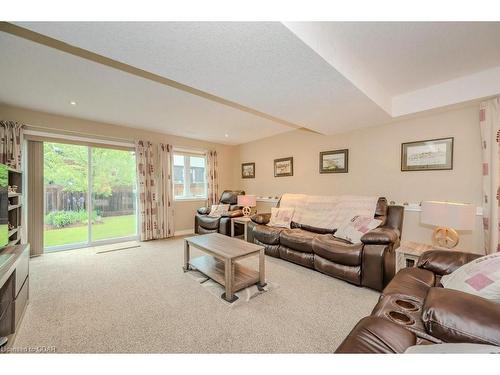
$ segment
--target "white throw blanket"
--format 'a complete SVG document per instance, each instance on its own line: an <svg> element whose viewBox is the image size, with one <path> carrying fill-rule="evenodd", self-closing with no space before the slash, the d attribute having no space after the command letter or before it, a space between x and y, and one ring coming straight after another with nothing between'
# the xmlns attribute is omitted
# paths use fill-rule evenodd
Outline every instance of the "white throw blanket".
<svg viewBox="0 0 500 375"><path fill-rule="evenodd" d="M320 196L300 194L284 194L281 199L280 203L280 207L290 207L294 208L294 212L292 220L297 223L314 227L328 229L336 229L350 220L356 215L374 217L375 214L378 197L358 196L351 195L333 196Z"/></svg>

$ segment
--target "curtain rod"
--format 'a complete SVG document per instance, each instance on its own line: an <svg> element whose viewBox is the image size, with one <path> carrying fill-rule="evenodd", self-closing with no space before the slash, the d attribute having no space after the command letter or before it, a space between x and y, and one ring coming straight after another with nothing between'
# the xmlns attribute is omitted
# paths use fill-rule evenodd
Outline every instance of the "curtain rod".
<svg viewBox="0 0 500 375"><path fill-rule="evenodd" d="M103 140L108 140L122 142L129 142L133 143L134 141L133 139L108 136L99 137L99 136L93 133L87 133L71 130L41 126L25 123L26 127L26 130L31 130L35 131L46 132L50 134L54 133L66 135L67 134L74 134L75 136L86 137L95 138L93 137L98 137Z"/></svg>
<svg viewBox="0 0 500 375"><path fill-rule="evenodd" d="M127 142L102 139L98 138L85 137L73 135L58 133L47 132L41 131L25 129L24 134L28 135L44 137L57 139L77 141L89 143L103 144L105 145L125 147L134 147L134 142L130 141Z"/></svg>

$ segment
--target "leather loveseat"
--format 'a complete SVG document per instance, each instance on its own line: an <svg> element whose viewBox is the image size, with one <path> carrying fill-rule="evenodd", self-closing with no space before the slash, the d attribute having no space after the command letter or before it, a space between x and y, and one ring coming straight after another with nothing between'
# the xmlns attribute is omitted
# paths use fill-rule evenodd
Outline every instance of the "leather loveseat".
<svg viewBox="0 0 500 375"><path fill-rule="evenodd" d="M405 268L399 271L393 279L383 291L371 315L360 320L336 351L336 353L403 353L409 346L428 344L451 343L468 343L500 346L500 304L469 293L443 288L440 282L441 277L452 272L461 266L481 256L476 254L439 250L433 250L422 254L415 268Z"/></svg>
<svg viewBox="0 0 500 375"><path fill-rule="evenodd" d="M270 214L259 214L252 216L252 220L249 224L248 241L265 246L266 255L284 259L360 286L364 286L381 291L394 275L395 269L395 255L394 251L399 245L402 228L404 211L402 206L388 206L386 198L379 198L376 207L375 218L382 220L382 225L364 235L361 239L361 243L353 244L334 237L335 230L327 230L303 225L292 221L290 229L271 227L266 225L270 219Z"/></svg>
<svg viewBox="0 0 500 375"><path fill-rule="evenodd" d="M225 190L221 195L219 202L219 204L229 204L229 212L221 217L215 217L207 216L210 212L211 207L202 207L198 209L195 218L195 234L219 233L230 236L231 234L231 218L236 217L243 216L243 214L240 206L237 206L237 195L245 195L245 192L240 190ZM238 226L235 226L235 235L243 235L243 229Z"/></svg>

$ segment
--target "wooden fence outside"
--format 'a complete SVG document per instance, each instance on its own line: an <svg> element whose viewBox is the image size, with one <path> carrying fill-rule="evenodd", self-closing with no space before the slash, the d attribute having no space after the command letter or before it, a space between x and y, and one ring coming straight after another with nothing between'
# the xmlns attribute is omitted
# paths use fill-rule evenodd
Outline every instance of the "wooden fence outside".
<svg viewBox="0 0 500 375"><path fill-rule="evenodd" d="M87 192L72 192L64 191L61 186L55 185L50 185L45 187L45 214L55 211L78 211L87 209ZM128 186L120 189L116 189L110 197L96 196L93 201L93 209L98 211L101 216L110 216L129 215L135 213L135 194Z"/></svg>

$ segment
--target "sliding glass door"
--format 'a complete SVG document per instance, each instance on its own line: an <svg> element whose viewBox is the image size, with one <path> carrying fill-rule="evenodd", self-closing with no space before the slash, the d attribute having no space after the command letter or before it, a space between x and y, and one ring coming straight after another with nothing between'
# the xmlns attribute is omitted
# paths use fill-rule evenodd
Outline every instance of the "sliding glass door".
<svg viewBox="0 0 500 375"><path fill-rule="evenodd" d="M44 177L45 199L44 244L45 251L56 251L104 243L135 239L137 234L136 185L135 156L133 151L45 142L44 147Z"/></svg>
<svg viewBox="0 0 500 375"><path fill-rule="evenodd" d="M91 229L91 240L96 241L136 236L137 232L136 197L136 179L135 154L130 151L117 150L102 148L91 148L92 179L92 201L93 213Z"/></svg>
<svg viewBox="0 0 500 375"><path fill-rule="evenodd" d="M44 170L45 204L44 229L44 247L48 249L53 248L80 245L85 245L88 241L88 171L89 167L88 158L88 146L53 143L44 143Z"/></svg>

